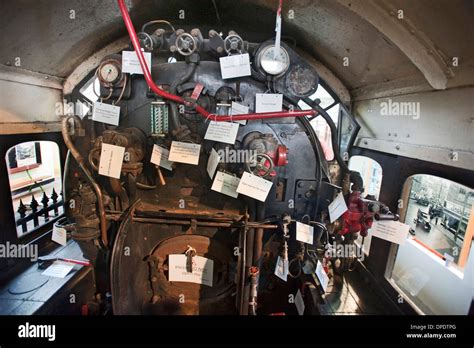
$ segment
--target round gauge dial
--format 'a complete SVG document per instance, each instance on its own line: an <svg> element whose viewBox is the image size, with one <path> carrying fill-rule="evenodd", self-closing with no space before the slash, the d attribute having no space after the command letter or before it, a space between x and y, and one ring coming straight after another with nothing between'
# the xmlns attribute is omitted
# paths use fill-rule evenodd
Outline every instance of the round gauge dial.
<svg viewBox="0 0 474 348"><path fill-rule="evenodd" d="M317 87L318 83L318 79L315 73L311 69L300 66L294 66L288 74L286 78L287 82L287 87L295 96L302 97L306 97L314 93Z"/></svg>
<svg viewBox="0 0 474 348"><path fill-rule="evenodd" d="M268 74L277 76L282 74L287 71L290 64L290 60L289 55L285 48L281 47L279 51L275 56L276 50L275 45L271 45L264 48L259 55L259 64L262 69Z"/></svg>
<svg viewBox="0 0 474 348"><path fill-rule="evenodd" d="M101 67L99 72L100 74L101 80L105 82L110 84L114 83L118 81L121 75L121 73L120 68L116 65L112 63L106 63Z"/></svg>

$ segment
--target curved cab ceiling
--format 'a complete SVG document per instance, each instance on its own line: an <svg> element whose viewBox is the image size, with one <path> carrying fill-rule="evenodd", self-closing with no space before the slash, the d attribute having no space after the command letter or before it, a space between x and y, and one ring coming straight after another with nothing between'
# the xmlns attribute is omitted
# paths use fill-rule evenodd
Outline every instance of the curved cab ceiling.
<svg viewBox="0 0 474 348"><path fill-rule="evenodd" d="M313 55L335 73L347 86L355 98L371 92L398 89L406 92L474 85L474 0L389 0L381 2L374 0L302 0L294 1L286 0L283 9L283 36L291 43ZM2 29L1 46L9 48L0 52L0 64L12 66L16 57L21 57L21 68L66 79L78 64L108 44L127 35L115 0L72 0L8 1L2 0L1 25ZM188 28L197 26L224 31L232 29L252 40L266 40L274 34L275 9L278 1L222 0L191 0L169 1L137 0L127 2L136 28L147 20L160 18L172 21L176 27ZM452 61L456 56L460 66L452 67ZM180 10L184 10L184 20L178 18ZM345 57L350 64L343 64Z"/></svg>

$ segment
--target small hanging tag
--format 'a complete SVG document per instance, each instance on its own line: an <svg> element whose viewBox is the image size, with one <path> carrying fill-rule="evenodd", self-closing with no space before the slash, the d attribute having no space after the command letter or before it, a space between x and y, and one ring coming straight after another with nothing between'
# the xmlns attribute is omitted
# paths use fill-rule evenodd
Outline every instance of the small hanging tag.
<svg viewBox="0 0 474 348"><path fill-rule="evenodd" d="M227 79L240 77L247 76L251 76L250 62L249 55L247 52L246 54L234 55L229 56L220 58L220 64L222 79Z"/></svg>
<svg viewBox="0 0 474 348"><path fill-rule="evenodd" d="M109 144L103 143L102 142L102 146L99 164L99 175L102 175L118 179L120 178L123 162L125 151L125 147L117 146Z"/></svg>
<svg viewBox="0 0 474 348"><path fill-rule="evenodd" d="M332 223L338 219L346 210L347 212L347 206L343 195L341 191L333 201L328 207L330 218L330 222Z"/></svg>
<svg viewBox="0 0 474 348"><path fill-rule="evenodd" d="M261 93L257 93L256 96L256 109L255 109L257 113L272 112L278 112L282 111L283 99L283 95L281 94Z"/></svg>
<svg viewBox="0 0 474 348"><path fill-rule="evenodd" d="M67 234L66 229L54 225L53 228L52 237L52 241L56 242L64 246L67 244Z"/></svg>
<svg viewBox="0 0 474 348"><path fill-rule="evenodd" d="M288 260L284 259L279 256L278 257L275 269L274 274L281 279L286 282L287 281L288 271Z"/></svg>
<svg viewBox="0 0 474 348"><path fill-rule="evenodd" d="M94 121L101 122L112 125L117 126L119 125L120 113L120 107L113 105L96 101L93 105L92 120Z"/></svg>

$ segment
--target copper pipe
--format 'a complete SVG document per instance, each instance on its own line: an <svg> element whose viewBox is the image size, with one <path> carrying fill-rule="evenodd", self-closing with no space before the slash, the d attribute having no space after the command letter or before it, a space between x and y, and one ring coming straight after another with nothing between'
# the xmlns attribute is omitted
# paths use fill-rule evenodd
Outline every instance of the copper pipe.
<svg viewBox="0 0 474 348"><path fill-rule="evenodd" d="M75 147L69 134L68 124L71 119L73 120L73 128L77 124L81 125L80 119L76 116L63 117L62 122L61 130L63 137L64 141L68 149L74 158L85 175L90 184L94 190L96 195L99 213L99 225L101 233L101 239L103 244L106 249L108 245L107 228L107 223L104 205L103 200L103 196L100 187L95 180L86 165L85 161L83 157Z"/></svg>

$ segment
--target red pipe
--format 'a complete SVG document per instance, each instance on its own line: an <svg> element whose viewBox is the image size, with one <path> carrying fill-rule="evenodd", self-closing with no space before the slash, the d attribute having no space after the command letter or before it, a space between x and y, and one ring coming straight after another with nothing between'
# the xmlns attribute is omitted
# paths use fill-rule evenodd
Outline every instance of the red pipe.
<svg viewBox="0 0 474 348"><path fill-rule="evenodd" d="M189 103L179 96L167 92L157 86L154 82L141 49L140 43L130 17L124 0L117 0L123 19L133 46L137 55L142 70L146 81L149 87L153 92L162 97L169 100L182 104L190 105ZM316 116L316 110L294 111L276 112L258 113L254 113L242 115L228 116L221 116L211 113L196 103L194 107L196 111L204 117L208 118L215 121L232 121L257 119L293 117L308 116Z"/></svg>

